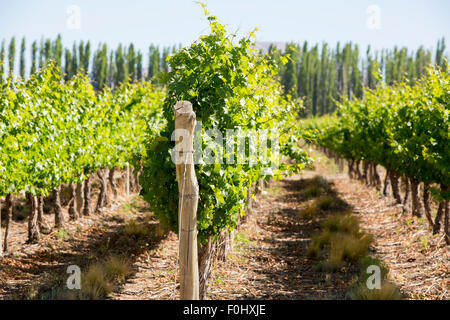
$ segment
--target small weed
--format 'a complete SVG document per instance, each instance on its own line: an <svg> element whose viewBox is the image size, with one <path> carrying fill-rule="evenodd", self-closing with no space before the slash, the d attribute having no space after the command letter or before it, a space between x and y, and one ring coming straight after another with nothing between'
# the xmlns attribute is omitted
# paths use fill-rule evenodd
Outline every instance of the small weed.
<svg viewBox="0 0 450 320"><path fill-rule="evenodd" d="M68 235L67 231L65 229L61 228L57 231L56 236L60 239L66 239Z"/></svg>
<svg viewBox="0 0 450 320"><path fill-rule="evenodd" d="M281 187L277 186L274 186L272 187L267 188L263 191L265 191L269 194L274 195L278 195L282 193L283 189Z"/></svg>
<svg viewBox="0 0 450 320"><path fill-rule="evenodd" d="M235 244L235 248L239 251L240 251L246 248L251 241L248 237L248 235L243 232L236 232L234 238Z"/></svg>
<svg viewBox="0 0 450 320"><path fill-rule="evenodd" d="M424 248L428 248L429 246L429 238L428 236L424 236L422 237L421 238L421 243L423 247Z"/></svg>

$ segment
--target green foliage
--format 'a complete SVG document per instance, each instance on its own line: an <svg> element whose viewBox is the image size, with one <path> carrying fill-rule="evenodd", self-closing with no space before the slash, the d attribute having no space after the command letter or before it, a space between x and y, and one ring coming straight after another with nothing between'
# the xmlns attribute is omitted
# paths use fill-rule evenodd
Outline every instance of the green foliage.
<svg viewBox="0 0 450 320"><path fill-rule="evenodd" d="M399 83L389 87L381 85L374 89L365 91L363 99L346 100L340 105L339 116L303 121L303 127L309 130L308 139L320 145L328 148L348 159L363 160L380 164L389 169L422 182L435 183L445 186L450 186L450 76L448 65L443 69L429 69L428 74L415 84ZM450 198L449 194L441 190L439 197Z"/></svg>
<svg viewBox="0 0 450 320"><path fill-rule="evenodd" d="M129 163L138 161L144 153L144 134L149 126L156 133L161 126L160 105L164 95L163 91L153 88L147 83L121 86L113 92L109 89L96 93L86 77L82 75L75 76L71 80L64 82L58 68L50 65L31 76L29 80L18 79L12 87L10 77L6 83L0 83L0 195L22 191L30 192L36 195L47 194L62 183L76 183L84 180L86 176L103 167L124 166Z"/></svg>
<svg viewBox="0 0 450 320"><path fill-rule="evenodd" d="M158 138L148 140L147 155L144 162L144 174L141 180L143 196L149 203L158 218L173 230L177 230L178 208L178 193L175 166L171 158L171 151L174 147L171 137L174 127L173 107L177 101L187 100L192 103L197 119L202 121L203 138L207 129L216 129L226 138L226 129L257 130L271 130L280 132L281 153L294 157L298 165L283 165L270 176L279 177L285 171L303 167L307 160L306 154L296 146L298 133L294 131L293 120L299 108L292 102L285 99L281 94L281 86L274 78L277 72L274 64L270 64L262 57L258 55L251 40L252 34L236 42L233 35L227 35L224 26L218 23L217 19L205 10L211 31L190 46L179 50L167 59L171 70L167 75L167 95L164 105L164 117L168 123ZM223 158L217 157L215 164L199 163L195 167L200 189L200 200L197 215L198 219L199 241L204 242L211 236L216 237L222 229L232 230L236 225L239 217L243 211L248 188L260 178L269 178L262 173L270 164L254 157L254 163L236 164L226 164L228 159L225 150L215 149ZM206 142L202 138L203 148Z"/></svg>
<svg viewBox="0 0 450 320"><path fill-rule="evenodd" d="M65 239L66 238L68 234L66 230L62 228L60 228L56 234L57 237L61 239Z"/></svg>

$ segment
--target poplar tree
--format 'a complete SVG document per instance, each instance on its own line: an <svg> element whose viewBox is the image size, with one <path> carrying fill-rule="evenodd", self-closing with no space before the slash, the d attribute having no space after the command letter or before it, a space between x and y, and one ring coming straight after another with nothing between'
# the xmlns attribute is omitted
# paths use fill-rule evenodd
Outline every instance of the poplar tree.
<svg viewBox="0 0 450 320"><path fill-rule="evenodd" d="M84 43L82 40L78 46L78 66L77 71L81 71L83 74L87 73L87 70L85 68L85 50Z"/></svg>
<svg viewBox="0 0 450 320"><path fill-rule="evenodd" d="M298 78L298 96L303 97L307 96L308 88L308 82L309 64L308 66L309 58L308 43L305 41L302 48L302 52L300 62L300 68Z"/></svg>
<svg viewBox="0 0 450 320"><path fill-rule="evenodd" d="M66 81L70 80L74 73L72 70L72 57L71 52L69 49L65 49L65 57L64 78Z"/></svg>
<svg viewBox="0 0 450 320"><path fill-rule="evenodd" d="M94 55L93 71L93 75L94 85L95 89L100 90L104 88L107 84L108 76L108 52L106 44L103 44L102 48L96 51Z"/></svg>
<svg viewBox="0 0 450 320"><path fill-rule="evenodd" d="M58 35L53 47L53 58L55 61L56 66L61 67L62 65L62 55L63 51L62 40L60 35Z"/></svg>
<svg viewBox="0 0 450 320"><path fill-rule="evenodd" d="M141 52L139 50L138 53L136 57L136 67L137 71L136 76L137 81L139 81L143 80L143 68L142 61L143 57Z"/></svg>
<svg viewBox="0 0 450 320"><path fill-rule="evenodd" d="M5 40L3 39L1 44L0 55L0 80L2 80L3 75L5 72L5 67L4 69L5 63Z"/></svg>
<svg viewBox="0 0 450 320"><path fill-rule="evenodd" d="M309 77L310 81L309 90L309 100L311 105L312 113L315 117L318 113L318 92L319 78L318 74L319 66L319 54L318 45L313 47L310 58L310 73Z"/></svg>
<svg viewBox="0 0 450 320"><path fill-rule="evenodd" d="M45 42L44 48L44 52L45 64L47 64L52 58L52 46L50 38L49 40L48 38Z"/></svg>
<svg viewBox="0 0 450 320"><path fill-rule="evenodd" d="M443 68L444 68L445 63L444 56L445 49L446 49L445 39L444 37L440 40L438 40L435 58L435 65L440 67Z"/></svg>
<svg viewBox="0 0 450 320"><path fill-rule="evenodd" d="M23 37L22 40L21 45L20 58L19 71L21 78L25 79L25 60L26 42L25 37Z"/></svg>
<svg viewBox="0 0 450 320"><path fill-rule="evenodd" d="M329 113L334 112L336 108L334 99L336 98L336 92L335 88L336 80L336 66L335 68L336 62L335 57L333 57L330 62L329 66L330 66L328 74L328 82L327 97L327 101L326 112Z"/></svg>
<svg viewBox="0 0 450 320"><path fill-rule="evenodd" d="M9 65L9 72L10 76L13 76L14 72L15 58L15 37L13 37L10 42L9 47L8 53Z"/></svg>
<svg viewBox="0 0 450 320"><path fill-rule="evenodd" d="M124 56L122 45L120 44L116 52L115 60L116 68L115 81L115 86L117 86L123 83L127 80L127 76L128 74L126 62Z"/></svg>
<svg viewBox="0 0 450 320"><path fill-rule="evenodd" d="M161 59L161 64L160 71L163 72L168 72L168 65L166 60L170 53L170 49L164 46Z"/></svg>
<svg viewBox="0 0 450 320"><path fill-rule="evenodd" d="M134 45L131 43L128 49L128 51L126 57L127 70L128 77L132 83L134 81L136 77L136 54L134 49Z"/></svg>
<svg viewBox="0 0 450 320"><path fill-rule="evenodd" d="M282 78L281 82L285 89L285 93L289 94L293 97L296 98L298 94L297 75L297 71L298 49L295 45L291 43L286 45L286 52L289 56L288 61L286 64L286 69Z"/></svg>
<svg viewBox="0 0 450 320"><path fill-rule="evenodd" d="M44 61L45 57L45 53L44 38L42 37L40 41L39 52L39 68L43 68L45 63Z"/></svg>
<svg viewBox="0 0 450 320"><path fill-rule="evenodd" d="M85 74L88 74L89 70L90 59L91 53L90 41L88 41L85 46L84 49L83 57L82 66L84 70Z"/></svg>
<svg viewBox="0 0 450 320"><path fill-rule="evenodd" d="M351 95L356 97L357 98L361 98L363 93L363 86L361 76L361 72L359 68L359 48L356 44L353 50L352 59L351 64L352 62L351 71Z"/></svg>
<svg viewBox="0 0 450 320"><path fill-rule="evenodd" d="M147 78L149 80L156 78L160 71L160 57L159 48L154 46L155 45L151 44L149 50L149 64Z"/></svg>
<svg viewBox="0 0 450 320"><path fill-rule="evenodd" d="M328 74L329 69L328 62L328 47L326 43L322 43L321 59L320 68L319 93L318 104L320 108L320 115L327 113L327 99L328 91L327 93L328 79L329 81Z"/></svg>
<svg viewBox="0 0 450 320"><path fill-rule="evenodd" d="M74 42L72 50L72 55L71 74L72 76L78 73L79 68L77 54L77 47L76 42Z"/></svg>
<svg viewBox="0 0 450 320"><path fill-rule="evenodd" d="M38 51L37 43L35 40L32 44L31 53L31 65L30 74L35 74L37 70L37 53L38 55L37 49Z"/></svg>
<svg viewBox="0 0 450 320"><path fill-rule="evenodd" d="M116 74L116 66L114 62L114 52L115 51L111 50L109 60L108 79L108 86L111 88L115 87L114 86L114 81Z"/></svg>
<svg viewBox="0 0 450 320"><path fill-rule="evenodd" d="M421 46L416 53L416 76L418 77L422 76L425 72L426 68L426 53L423 47Z"/></svg>

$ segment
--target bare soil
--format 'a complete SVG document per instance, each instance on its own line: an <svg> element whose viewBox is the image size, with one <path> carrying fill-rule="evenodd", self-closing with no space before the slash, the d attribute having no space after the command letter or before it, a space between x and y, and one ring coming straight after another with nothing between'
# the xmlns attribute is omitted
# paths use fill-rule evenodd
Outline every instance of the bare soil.
<svg viewBox="0 0 450 320"><path fill-rule="evenodd" d="M235 230L233 250L225 263L217 261L214 266L211 284L208 293L208 299L350 299L349 293L359 271L356 266L349 265L341 272L333 273L315 272L314 267L316 262L306 257L306 251L313 235L318 232L323 217L304 219L300 217L300 211L311 201L304 198L302 191L313 176L320 175L332 183L340 198L348 203L361 221L362 227L376 239L370 249L372 255L383 261L390 269L389 279L399 286L408 299L450 299L450 255L441 235L432 236L425 220L410 217L409 213L402 213L402 208L394 205L392 199L380 195L378 191L351 180L326 157L313 153L317 158L314 169L276 182L271 182L269 187L257 197L246 223ZM151 213L148 204L135 194L128 197L121 195L114 201L112 206L101 212L72 223L67 221L64 230L55 230L36 245L25 245L27 225L26 220L12 222L11 243L11 253L0 262L0 299L56 299L55 289L65 283L67 267L72 264L79 265L82 270L112 254L126 256L131 264L131 272L124 283L118 285L108 299L173 299L179 297L174 281L177 247L177 236L172 232L168 232ZM123 228L129 219L149 223L149 234L139 239L127 236Z"/></svg>

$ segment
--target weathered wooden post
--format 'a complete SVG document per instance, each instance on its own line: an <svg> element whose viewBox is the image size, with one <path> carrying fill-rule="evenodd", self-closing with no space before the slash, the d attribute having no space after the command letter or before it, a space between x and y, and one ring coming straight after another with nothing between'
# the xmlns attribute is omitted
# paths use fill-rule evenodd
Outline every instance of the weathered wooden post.
<svg viewBox="0 0 450 320"><path fill-rule="evenodd" d="M175 142L175 153L173 159L176 164L176 172L178 184L179 198L179 245L180 267L180 298L183 300L199 300L199 282L198 267L197 244L197 212L199 188L195 173L193 155L194 155L193 144L194 130L196 122L196 117L191 103L187 101L180 101L174 106L175 122L175 130L173 135Z"/></svg>

